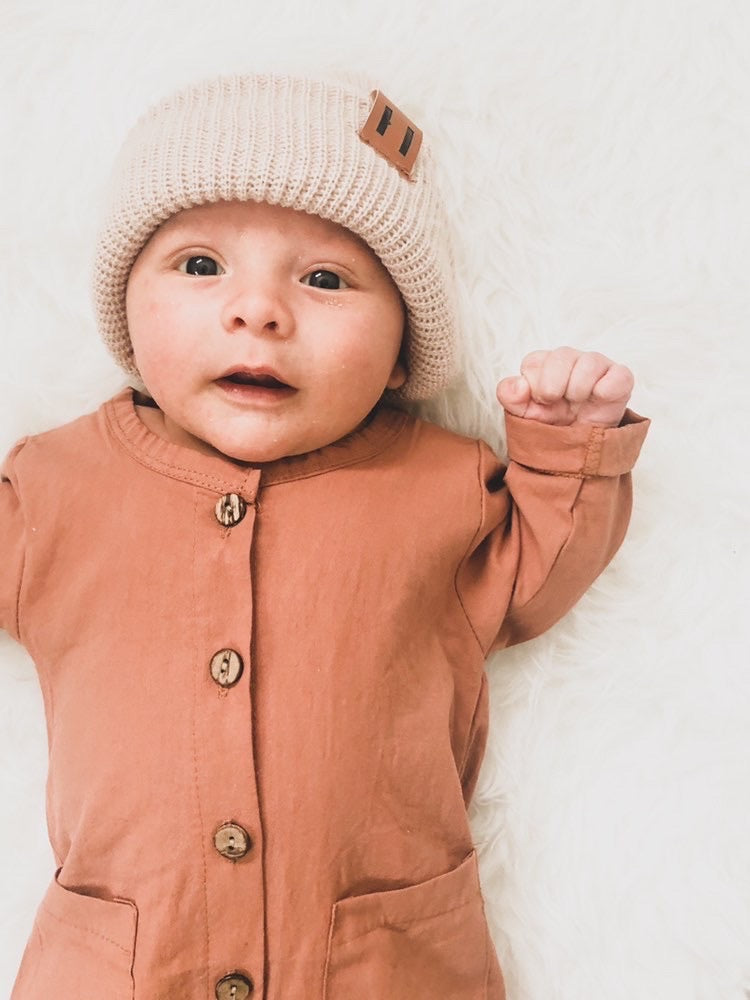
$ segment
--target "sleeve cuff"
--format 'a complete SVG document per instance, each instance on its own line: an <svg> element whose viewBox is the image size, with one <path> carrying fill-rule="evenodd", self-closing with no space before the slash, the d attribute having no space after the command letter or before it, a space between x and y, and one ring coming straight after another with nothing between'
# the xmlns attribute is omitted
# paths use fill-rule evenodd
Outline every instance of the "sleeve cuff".
<svg viewBox="0 0 750 1000"><path fill-rule="evenodd" d="M610 428L586 424L563 426L550 425L505 413L508 455L510 460L526 467L547 473L582 478L597 476L617 476L629 472L636 462L651 421L627 409L619 426Z"/></svg>

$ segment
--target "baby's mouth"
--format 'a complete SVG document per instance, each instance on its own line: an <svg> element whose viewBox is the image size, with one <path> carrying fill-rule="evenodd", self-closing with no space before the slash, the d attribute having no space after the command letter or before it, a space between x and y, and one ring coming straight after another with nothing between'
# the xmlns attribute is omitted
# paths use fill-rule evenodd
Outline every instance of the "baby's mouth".
<svg viewBox="0 0 750 1000"><path fill-rule="evenodd" d="M266 368L256 369L237 368L229 371L215 381L224 389L236 395L243 395L250 396L255 395L280 398L295 392L296 388L282 380L278 374Z"/></svg>
<svg viewBox="0 0 750 1000"><path fill-rule="evenodd" d="M223 377L225 380L239 385L253 385L271 388L289 388L289 386L274 376L269 374L263 374L253 375L241 372L237 372Z"/></svg>

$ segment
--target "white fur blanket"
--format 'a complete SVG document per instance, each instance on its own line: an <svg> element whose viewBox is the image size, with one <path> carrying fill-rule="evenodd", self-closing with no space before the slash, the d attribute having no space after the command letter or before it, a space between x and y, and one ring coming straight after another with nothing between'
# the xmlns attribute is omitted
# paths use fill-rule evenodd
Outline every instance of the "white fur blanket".
<svg viewBox="0 0 750 1000"><path fill-rule="evenodd" d="M638 380L632 406L655 420L635 476L636 498L631 531L620 553L575 610L550 633L491 661L492 735L470 819L480 851L486 906L512 1000L742 1000L750 987L750 677L748 668L748 490L750 201L750 8L740 0L404 0L394 3L259 0L65 0L5 0L0 57L3 109L0 451L24 434L48 428L94 407L123 383L95 334L87 284L97 202L123 132L148 103L179 84L214 72L250 69L363 71L431 135L456 223L468 386L431 406L427 414L502 446L494 385L528 350L568 343L610 354L633 367ZM44 821L46 735L35 670L23 651L2 635L0 649L0 996L8 996L33 913L53 870Z"/></svg>

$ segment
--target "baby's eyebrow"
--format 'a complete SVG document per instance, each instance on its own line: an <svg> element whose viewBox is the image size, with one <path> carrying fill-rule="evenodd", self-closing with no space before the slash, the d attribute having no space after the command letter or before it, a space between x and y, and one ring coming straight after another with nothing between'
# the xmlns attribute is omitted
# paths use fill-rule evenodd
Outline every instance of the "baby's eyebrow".
<svg viewBox="0 0 750 1000"><path fill-rule="evenodd" d="M198 232L195 222L180 219L179 216L173 216L165 221L160 228L162 233L181 233L187 231Z"/></svg>
<svg viewBox="0 0 750 1000"><path fill-rule="evenodd" d="M370 255L370 251L366 244L362 243L356 236L345 234L336 234L322 237L315 241L323 252L328 251L336 255L347 256L353 259L367 259Z"/></svg>
<svg viewBox="0 0 750 1000"><path fill-rule="evenodd" d="M322 257L334 257L349 263L353 266L369 261L370 251L366 244L354 234L343 231L326 233L304 239L308 248L298 256L308 256L311 252ZM219 235L211 226L207 229L191 218L182 218L177 214L164 221L154 235L160 234L171 243L178 242L186 245L215 243L222 236L232 238L226 233ZM253 235L252 227L243 227L233 235L243 240L252 239Z"/></svg>

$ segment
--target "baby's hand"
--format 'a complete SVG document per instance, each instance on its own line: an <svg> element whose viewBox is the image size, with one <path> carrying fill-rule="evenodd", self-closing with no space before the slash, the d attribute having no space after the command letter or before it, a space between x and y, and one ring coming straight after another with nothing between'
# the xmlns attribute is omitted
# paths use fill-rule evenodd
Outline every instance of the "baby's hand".
<svg viewBox="0 0 750 1000"><path fill-rule="evenodd" d="M504 409L513 415L556 425L569 425L577 422L614 427L620 423L632 391L634 380L630 369L596 352L583 352L567 347L562 347L552 351L534 351L523 359L520 376L505 378L497 385L497 397Z"/></svg>

